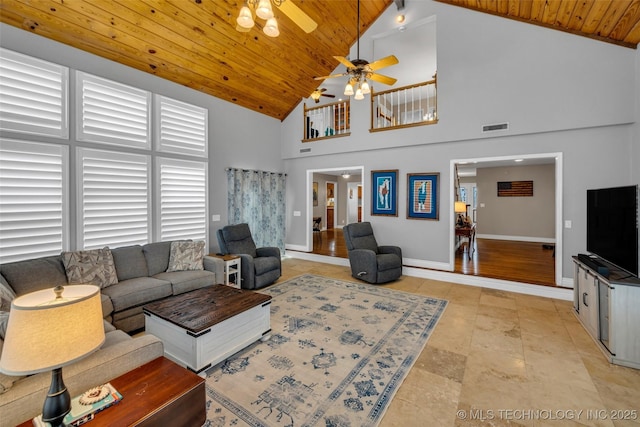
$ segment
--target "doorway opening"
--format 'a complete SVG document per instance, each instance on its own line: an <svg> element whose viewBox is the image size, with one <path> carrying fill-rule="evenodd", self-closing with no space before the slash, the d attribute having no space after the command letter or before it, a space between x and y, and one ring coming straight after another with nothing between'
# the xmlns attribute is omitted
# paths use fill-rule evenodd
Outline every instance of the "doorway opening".
<svg viewBox="0 0 640 427"><path fill-rule="evenodd" d="M339 168L331 168L307 170L307 182L309 206L307 210L307 251L316 254L343 257L347 257L341 228L348 223L362 221L362 208L365 204L364 197L364 184L363 180L364 166L344 166ZM313 232L314 219L320 226L320 231Z"/></svg>
<svg viewBox="0 0 640 427"><path fill-rule="evenodd" d="M453 202L450 209L453 226L450 231L450 269L456 273L484 277L488 277L553 286L563 286L562 279L562 153L542 153L540 154L484 158L457 159L451 160L451 174L450 193L456 202L460 197L459 188L475 184L477 190L470 199L467 188L466 203L472 206L477 203L476 211L471 213L475 239L468 239L464 244L468 246L461 252L458 246L461 238L456 235L455 217ZM514 218L512 210L501 206L498 214L491 215L491 209L501 202L511 202L513 207L533 202L533 198L506 197L502 199L496 197L497 182L503 181L510 182L508 176L496 178L501 172L517 171L522 165L542 169L540 173L548 175L546 203L548 207L546 227L548 233L529 237L533 221L539 218L540 206ZM498 221L490 221L499 215L519 221L520 227L518 232L512 229L501 230L495 227L508 227ZM522 256L515 251L532 254L532 258L540 257L548 267L545 271L532 265L537 261L531 260L529 268ZM497 272L487 259L503 255L501 262L502 270ZM529 280L518 277L520 273L524 274ZM539 216L527 219L528 214ZM542 187L542 182L537 183L538 188ZM509 266L509 259L514 262ZM483 228L483 217L486 224ZM520 265L516 261L523 261ZM535 179L532 185L536 186Z"/></svg>

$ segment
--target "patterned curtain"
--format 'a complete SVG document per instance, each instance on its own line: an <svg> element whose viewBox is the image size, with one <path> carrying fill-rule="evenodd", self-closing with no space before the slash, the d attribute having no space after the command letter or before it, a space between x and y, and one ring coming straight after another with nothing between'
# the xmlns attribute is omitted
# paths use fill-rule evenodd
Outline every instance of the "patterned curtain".
<svg viewBox="0 0 640 427"><path fill-rule="evenodd" d="M272 246L280 248L281 253L284 254L285 223L285 202L286 174L252 170L232 169L227 169L228 191L228 224L248 223L257 247Z"/></svg>

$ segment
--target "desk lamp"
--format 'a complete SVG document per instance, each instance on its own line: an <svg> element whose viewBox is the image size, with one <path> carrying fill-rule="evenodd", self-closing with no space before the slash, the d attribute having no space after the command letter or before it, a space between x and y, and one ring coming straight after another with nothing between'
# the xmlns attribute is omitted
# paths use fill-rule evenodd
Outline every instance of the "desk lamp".
<svg viewBox="0 0 640 427"><path fill-rule="evenodd" d="M38 291L15 298L12 302L2 354L0 358L0 371L8 375L28 375L52 370L51 384L43 406L42 420L54 426L63 426L63 419L70 410L70 395L63 381L62 367L73 363L100 348L105 340L100 293L99 287L91 285L69 285Z"/></svg>
<svg viewBox="0 0 640 427"><path fill-rule="evenodd" d="M464 218L462 214L464 213L466 216L467 209L466 204L467 203L459 201L455 201L457 202L454 202L454 212L459 215L458 216L457 221L457 225L460 226L464 225Z"/></svg>

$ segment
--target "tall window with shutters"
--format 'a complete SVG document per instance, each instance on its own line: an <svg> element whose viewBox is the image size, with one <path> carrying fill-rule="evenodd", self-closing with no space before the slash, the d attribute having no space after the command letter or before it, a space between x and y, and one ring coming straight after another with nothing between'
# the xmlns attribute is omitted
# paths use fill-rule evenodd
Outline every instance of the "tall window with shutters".
<svg viewBox="0 0 640 427"><path fill-rule="evenodd" d="M68 166L68 147L61 145L32 143L18 140L0 139L0 262L4 263L37 257L55 255L68 248Z"/></svg>
<svg viewBox="0 0 640 427"><path fill-rule="evenodd" d="M149 225L150 211L150 156L84 148L77 148L79 184L77 216L79 228L77 248L95 249L107 246L114 247L137 244L144 244L150 241L151 233Z"/></svg>
<svg viewBox="0 0 640 427"><path fill-rule="evenodd" d="M69 133L68 118L68 83L69 69L65 67L11 51L0 47L0 129L28 134L49 136L59 138L68 138Z"/></svg>
<svg viewBox="0 0 640 427"><path fill-rule="evenodd" d="M133 87L0 48L0 128L13 139L0 138L0 263L60 253L64 250L92 249L107 246L114 247L165 240L186 238L208 240L207 226L208 110ZM70 118L68 104L69 76L75 76L75 115ZM76 128L74 141L69 134L69 126ZM70 161L70 149L75 159Z"/></svg>

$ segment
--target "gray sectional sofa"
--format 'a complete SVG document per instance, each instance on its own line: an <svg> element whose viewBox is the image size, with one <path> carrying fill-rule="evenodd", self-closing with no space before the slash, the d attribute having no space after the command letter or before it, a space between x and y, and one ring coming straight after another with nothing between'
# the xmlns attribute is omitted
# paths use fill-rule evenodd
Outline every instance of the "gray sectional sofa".
<svg viewBox="0 0 640 427"><path fill-rule="evenodd" d="M161 341L153 335L143 335L133 338L126 333L144 329L144 315L141 308L147 303L199 288L224 282L224 261L211 257L204 257L203 270L173 271L167 272L171 249L171 241L111 249L118 282L101 289L102 305L106 337L104 345L97 352L63 369L64 381L72 396L76 395L92 387L110 380L163 355L163 346ZM0 373L0 427L15 425L39 414L51 380L51 373L46 372L26 377L11 377ZM0 283L9 288L18 296L39 290L69 283L61 255L9 263L0 265ZM4 343L0 338L0 352Z"/></svg>

